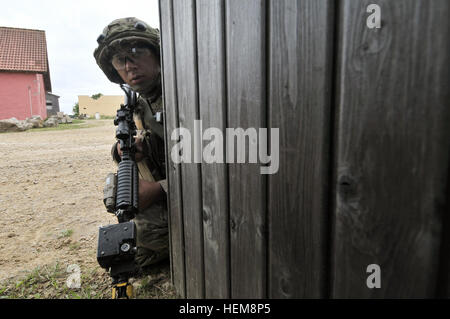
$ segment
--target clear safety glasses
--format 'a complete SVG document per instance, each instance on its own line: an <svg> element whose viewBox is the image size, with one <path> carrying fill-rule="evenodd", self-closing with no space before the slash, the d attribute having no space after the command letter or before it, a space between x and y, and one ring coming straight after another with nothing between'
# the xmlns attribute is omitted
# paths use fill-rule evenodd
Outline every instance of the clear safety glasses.
<svg viewBox="0 0 450 319"><path fill-rule="evenodd" d="M117 71L120 71L125 69L126 63L127 60L133 63L139 62L140 59L150 56L150 49L146 48L132 47L134 48L131 48L125 52L118 53L113 56L111 62L114 67Z"/></svg>

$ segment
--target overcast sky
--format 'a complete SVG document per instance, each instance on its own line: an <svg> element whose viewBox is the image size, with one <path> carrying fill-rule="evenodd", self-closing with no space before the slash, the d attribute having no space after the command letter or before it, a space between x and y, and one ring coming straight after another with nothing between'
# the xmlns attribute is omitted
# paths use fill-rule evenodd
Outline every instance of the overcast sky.
<svg viewBox="0 0 450 319"><path fill-rule="evenodd" d="M96 39L106 25L115 19L125 17L136 17L148 23L153 27L159 27L159 19L158 0L134 0L128 1L106 0L79 0L75 1L67 0L29 0L7 1L1 0L0 26L45 30L46 35L50 73L52 85L52 93L60 96L60 110L71 115L73 106L78 100L78 95L92 95L98 93L106 95L122 95L123 92L118 85L110 82L97 65L93 56L93 52L97 45Z"/></svg>

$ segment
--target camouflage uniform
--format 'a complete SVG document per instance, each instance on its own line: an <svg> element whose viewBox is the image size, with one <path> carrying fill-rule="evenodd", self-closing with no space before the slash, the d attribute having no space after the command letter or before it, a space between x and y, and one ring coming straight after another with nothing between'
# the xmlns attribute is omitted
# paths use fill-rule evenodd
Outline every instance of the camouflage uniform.
<svg viewBox="0 0 450 319"><path fill-rule="evenodd" d="M111 63L112 55L124 45L143 44L147 45L156 57L160 57L159 30L150 27L145 23L135 18L116 19L107 26L97 40L99 46L94 52L94 56L98 65L109 79L113 82L120 84L124 82ZM144 127L144 159L154 178L167 194L167 186L165 176L165 154L163 128L162 123L155 120L156 113L163 114L163 108L161 94L161 82L160 77L155 83L151 83L143 90L139 90L138 104L135 112L140 118ZM142 269L169 257L169 248L167 212L167 205L165 199L155 203L145 210L140 210L134 220L137 228L137 251L136 261ZM120 159L117 153L116 144L112 148L113 159L118 163Z"/></svg>

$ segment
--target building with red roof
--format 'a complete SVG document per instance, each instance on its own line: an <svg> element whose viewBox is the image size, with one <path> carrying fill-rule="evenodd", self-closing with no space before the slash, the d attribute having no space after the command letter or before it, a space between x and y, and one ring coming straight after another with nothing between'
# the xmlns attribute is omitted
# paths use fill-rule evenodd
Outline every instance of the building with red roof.
<svg viewBox="0 0 450 319"><path fill-rule="evenodd" d="M7 119L13 117L22 120L38 114L44 120L51 113L59 111L58 101L55 102L55 95L51 93L51 84L46 41L45 31L18 28L0 27L0 119Z"/></svg>

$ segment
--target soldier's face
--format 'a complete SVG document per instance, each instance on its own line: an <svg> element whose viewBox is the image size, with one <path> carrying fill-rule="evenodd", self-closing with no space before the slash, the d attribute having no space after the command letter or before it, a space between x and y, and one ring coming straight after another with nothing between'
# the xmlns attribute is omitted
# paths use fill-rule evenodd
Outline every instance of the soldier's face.
<svg viewBox="0 0 450 319"><path fill-rule="evenodd" d="M113 57L112 62L113 65L123 80L135 90L140 93L145 93L154 83L157 79L160 73L160 66L159 59L154 55L150 49L146 48L131 48L129 52L125 52L119 53Z"/></svg>

